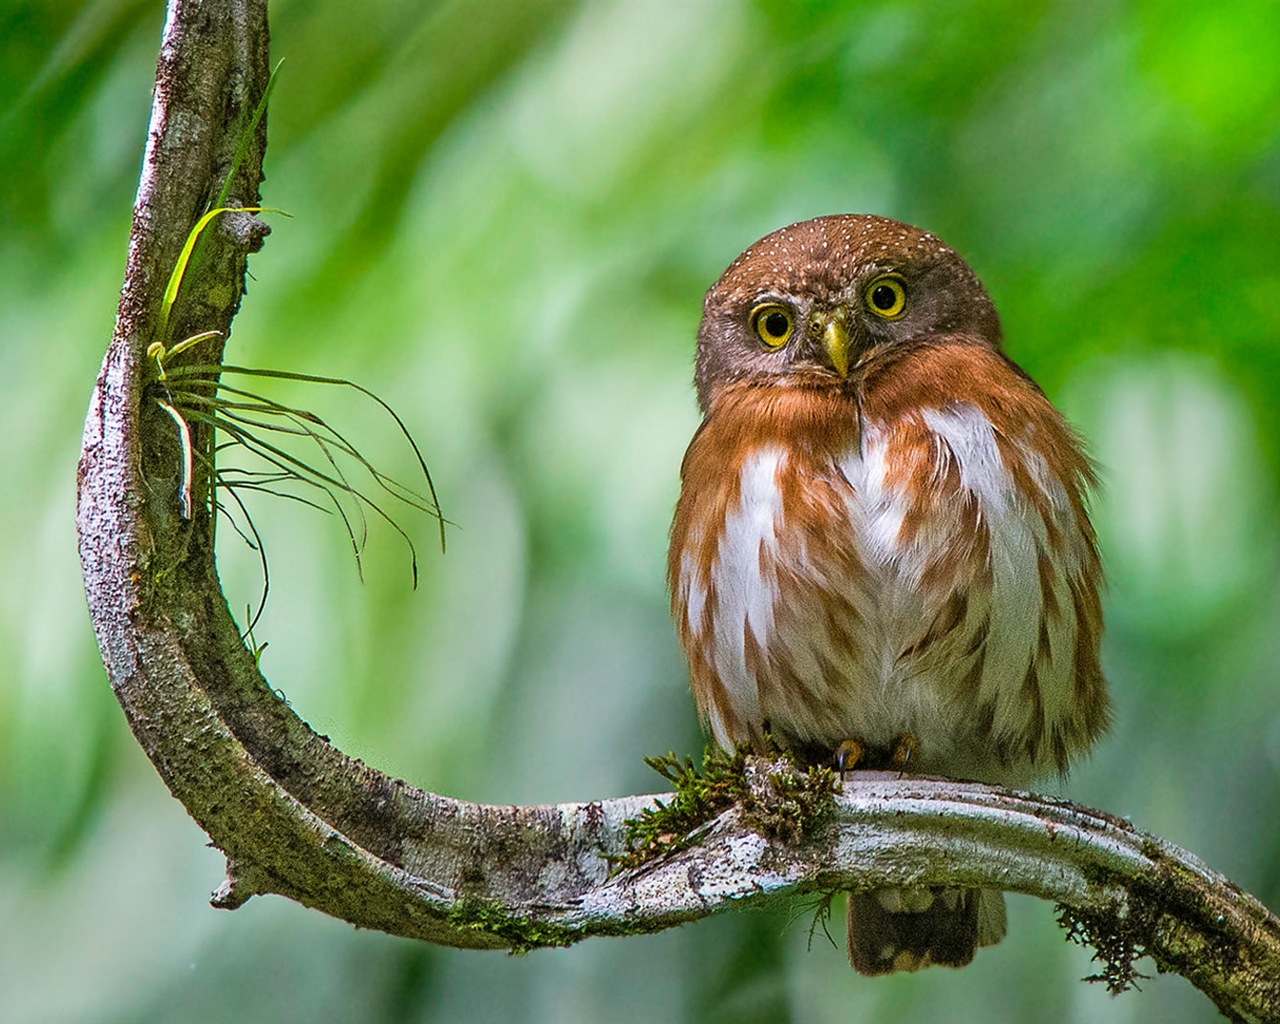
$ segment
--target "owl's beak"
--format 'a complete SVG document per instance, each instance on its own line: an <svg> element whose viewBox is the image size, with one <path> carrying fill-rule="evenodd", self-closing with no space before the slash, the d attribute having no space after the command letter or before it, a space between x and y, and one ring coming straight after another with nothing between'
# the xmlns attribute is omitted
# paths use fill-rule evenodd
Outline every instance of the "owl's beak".
<svg viewBox="0 0 1280 1024"><path fill-rule="evenodd" d="M823 325L822 343L830 366L843 378L848 376L850 337L841 318L833 317Z"/></svg>

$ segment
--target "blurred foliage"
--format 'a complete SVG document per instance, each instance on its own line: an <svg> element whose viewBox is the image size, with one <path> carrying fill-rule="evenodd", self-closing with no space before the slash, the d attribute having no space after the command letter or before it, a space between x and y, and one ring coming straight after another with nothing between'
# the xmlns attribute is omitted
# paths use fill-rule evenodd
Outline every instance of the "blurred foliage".
<svg viewBox="0 0 1280 1024"><path fill-rule="evenodd" d="M425 572L416 594L394 535L374 535L360 586L340 531L322 516L277 500L254 506L273 558L273 595L256 637L270 642L262 667L306 718L350 752L435 790L500 802L580 800L654 789L643 755L702 746L663 597L664 546L680 457L696 422L689 375L701 293L736 253L771 228L820 213L871 210L927 226L954 244L983 275L1005 319L1009 349L1088 435L1106 481L1095 507L1112 580L1105 659L1119 708L1115 728L1065 790L1185 845L1273 906L1280 906L1280 123L1280 8L1274 3L291 3L273 5L273 56L288 58L272 102L265 202L291 211L260 255L230 349L237 363L354 378L393 402L423 443L453 529L447 556L432 553L431 521L415 524ZM855 977L803 914L729 916L646 939L612 940L519 958L430 948L352 929L277 899L256 900L232 916L204 905L222 866L131 741L105 682L83 608L73 537L74 471L81 417L113 320L163 11L157 2L9 2L0 8L0 422L4 426L0 606L0 1016L17 1020L187 1020L1212 1021L1213 1009L1180 978L1157 978L1118 1000L1076 981L1092 968L1053 924L1052 907L1014 898L1010 939L963 970L871 981ZM223 530L222 575L234 608L257 595L256 559ZM372 458L401 459L394 432L345 412Z"/></svg>

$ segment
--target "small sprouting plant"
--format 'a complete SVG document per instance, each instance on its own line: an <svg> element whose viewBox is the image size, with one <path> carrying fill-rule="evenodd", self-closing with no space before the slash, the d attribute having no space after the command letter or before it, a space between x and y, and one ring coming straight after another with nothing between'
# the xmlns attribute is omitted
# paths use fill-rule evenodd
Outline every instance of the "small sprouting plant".
<svg viewBox="0 0 1280 1024"><path fill-rule="evenodd" d="M386 521L409 548L414 587L418 579L417 553L411 538L391 514L389 503L401 503L438 519L442 550L445 544L445 522L425 459L403 421L387 403L370 390L347 379L214 363L173 363L174 358L207 340L223 336L219 330L201 331L170 344L170 317L197 244L206 227L223 214L286 213L263 207L224 206L233 176L247 153L250 140L261 119L280 64L276 65L262 98L242 131L229 173L217 198L191 229L168 280L159 311L156 340L146 349L158 372L146 393L175 423L183 458L178 497L184 519L194 518L196 494L202 495L215 528L220 511L259 557L263 575L263 596L244 633L249 640L267 600L270 575L263 543L243 500L246 494L263 493L290 499L334 515L342 524L352 548L358 574L363 578L362 555L368 538L368 514ZM282 380L351 390L376 403L392 420L415 457L425 492L402 484L375 466L346 435L308 408L276 401L252 389L245 379ZM251 456L250 467L220 465L220 455L232 449ZM192 424L207 428L208 444L193 443ZM242 529L227 503L232 503L247 527ZM266 647L254 643L255 658Z"/></svg>
<svg viewBox="0 0 1280 1024"><path fill-rule="evenodd" d="M669 853L694 845L703 826L747 794L748 788L745 776L746 757L749 749L745 744L730 753L710 744L706 749L700 767L688 756L682 759L673 753L645 758L645 763L675 787L675 794L669 803L657 799L653 808L644 808L638 816L626 821L626 854L608 858L617 869L634 868Z"/></svg>
<svg viewBox="0 0 1280 1024"><path fill-rule="evenodd" d="M709 744L698 767L691 757L680 758L673 754L645 758L645 763L673 785L676 791L670 802L660 801L626 822L626 853L608 857L616 869L631 869L698 843L706 827L721 813L736 804L742 809L742 823L768 838L792 844L811 838L827 823L834 807L836 772L823 766L804 771L784 752L763 766L765 785L753 787L747 776L750 747L743 743L730 752Z"/></svg>

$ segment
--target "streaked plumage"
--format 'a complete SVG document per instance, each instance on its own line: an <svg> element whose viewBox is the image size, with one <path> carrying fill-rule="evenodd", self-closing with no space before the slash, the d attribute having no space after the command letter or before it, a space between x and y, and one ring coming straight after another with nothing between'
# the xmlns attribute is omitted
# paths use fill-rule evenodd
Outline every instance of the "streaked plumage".
<svg viewBox="0 0 1280 1024"><path fill-rule="evenodd" d="M778 741L810 757L827 758L846 739L886 753L903 733L918 740L909 768L922 773L1016 785L1065 768L1106 727L1108 700L1098 661L1100 565L1084 499L1093 475L1076 436L1034 383L1001 353L999 318L969 266L932 235L884 218L840 215L793 225L764 238L735 261L708 294L698 341L697 386L704 419L686 454L668 561L672 607L699 708L719 744L761 743L766 724ZM852 898L849 952L857 968L872 972L970 960L976 942L996 941L1004 930L1000 894L920 893L898 890ZM884 281L900 283L906 306L892 318L876 313L868 287ZM787 340L776 348L752 310L791 317Z"/></svg>

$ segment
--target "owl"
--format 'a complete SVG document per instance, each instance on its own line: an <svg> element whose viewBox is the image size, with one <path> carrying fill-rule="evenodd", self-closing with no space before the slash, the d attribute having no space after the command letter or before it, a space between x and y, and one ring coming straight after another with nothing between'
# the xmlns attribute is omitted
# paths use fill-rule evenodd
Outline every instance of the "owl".
<svg viewBox="0 0 1280 1024"><path fill-rule="evenodd" d="M1109 699L1099 660L1101 567L1086 503L1094 472L1077 436L1031 378L1003 353L999 317L981 282L958 254L929 232L875 215L839 215L794 224L764 237L734 261L707 294L697 340L695 384L703 417L684 458L667 564L672 608L699 712L720 746L779 744L806 762L886 768L1015 787L1065 770L1108 726ZM1004 896L998 891L898 887L849 895L847 933L850 964L865 975L964 963L1005 934Z"/></svg>

